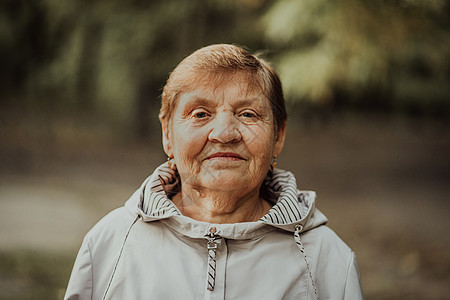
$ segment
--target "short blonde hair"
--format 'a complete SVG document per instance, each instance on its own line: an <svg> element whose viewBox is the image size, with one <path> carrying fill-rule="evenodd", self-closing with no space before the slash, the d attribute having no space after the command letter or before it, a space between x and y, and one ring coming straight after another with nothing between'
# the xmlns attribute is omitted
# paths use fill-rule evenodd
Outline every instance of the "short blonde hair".
<svg viewBox="0 0 450 300"><path fill-rule="evenodd" d="M251 89L259 88L270 102L274 120L275 131L283 125L287 118L285 103L280 80L275 71L263 60L238 46L226 44L215 44L199 49L180 62L170 75L164 88L162 94L161 107L159 117L161 122L169 122L178 100L181 94L188 92L200 84L217 86L224 80L226 80L228 75L242 72L246 77L248 81L248 87Z"/></svg>

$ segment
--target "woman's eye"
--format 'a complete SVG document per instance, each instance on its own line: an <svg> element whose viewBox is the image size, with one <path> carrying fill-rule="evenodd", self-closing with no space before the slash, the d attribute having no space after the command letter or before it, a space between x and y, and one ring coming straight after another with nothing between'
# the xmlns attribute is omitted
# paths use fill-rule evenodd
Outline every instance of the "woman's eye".
<svg viewBox="0 0 450 300"><path fill-rule="evenodd" d="M198 112L194 114L194 117L197 118L203 118L207 117L207 113L205 112Z"/></svg>
<svg viewBox="0 0 450 300"><path fill-rule="evenodd" d="M256 117L256 114L249 112L246 112L242 113L242 116L248 118L252 118Z"/></svg>

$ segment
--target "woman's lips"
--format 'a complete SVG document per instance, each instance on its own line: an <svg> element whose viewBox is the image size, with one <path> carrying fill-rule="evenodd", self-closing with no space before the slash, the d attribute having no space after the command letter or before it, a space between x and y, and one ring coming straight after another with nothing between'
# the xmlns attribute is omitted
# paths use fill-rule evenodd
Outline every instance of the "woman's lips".
<svg viewBox="0 0 450 300"><path fill-rule="evenodd" d="M243 160L243 159L239 154L231 152L218 152L209 156L207 159L214 159L239 160Z"/></svg>

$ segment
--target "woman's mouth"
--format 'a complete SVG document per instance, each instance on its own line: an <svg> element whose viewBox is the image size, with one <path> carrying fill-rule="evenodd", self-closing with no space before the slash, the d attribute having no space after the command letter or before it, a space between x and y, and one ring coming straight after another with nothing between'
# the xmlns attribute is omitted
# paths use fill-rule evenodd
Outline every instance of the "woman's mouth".
<svg viewBox="0 0 450 300"><path fill-rule="evenodd" d="M213 159L224 160L243 160L243 159L239 154L232 152L217 152L207 157L207 160Z"/></svg>

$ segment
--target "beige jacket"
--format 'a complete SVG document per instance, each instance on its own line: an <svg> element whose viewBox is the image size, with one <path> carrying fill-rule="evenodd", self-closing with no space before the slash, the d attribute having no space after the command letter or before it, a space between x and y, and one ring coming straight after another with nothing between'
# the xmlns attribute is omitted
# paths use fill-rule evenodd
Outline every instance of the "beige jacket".
<svg viewBox="0 0 450 300"><path fill-rule="evenodd" d="M295 178L291 173L277 169L269 173L264 183L266 193L273 202L272 209L257 222L229 224L212 224L191 219L182 215L169 199L171 195L177 193L179 184L176 174L163 163L143 184L122 207L115 210L102 219L86 236L77 257L64 299L320 299L346 299L357 300L363 298L355 255L339 237L325 225L328 219L314 206L315 192L297 191Z"/></svg>

